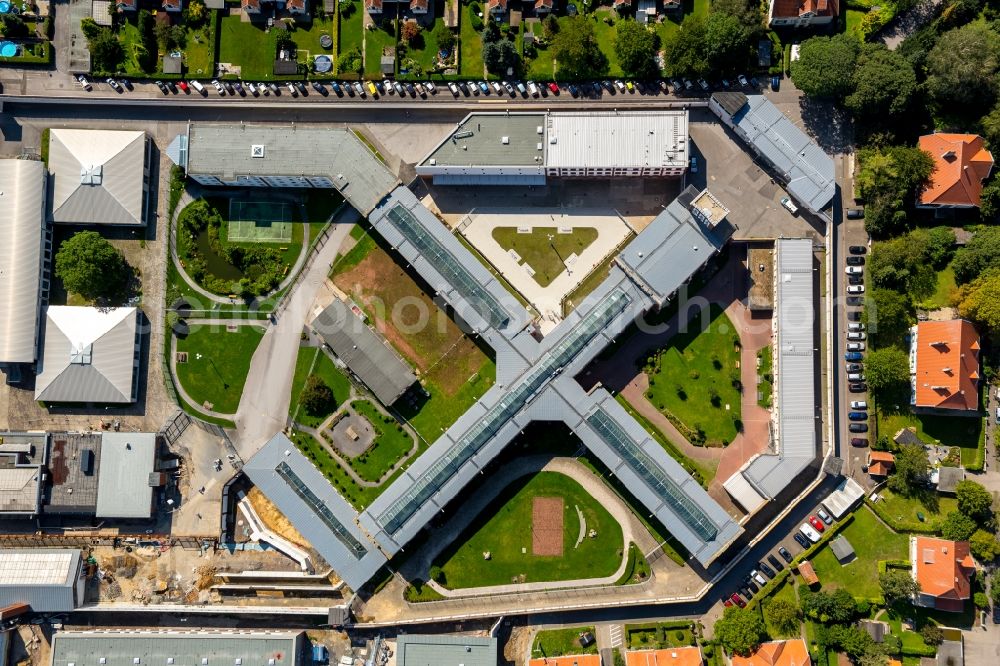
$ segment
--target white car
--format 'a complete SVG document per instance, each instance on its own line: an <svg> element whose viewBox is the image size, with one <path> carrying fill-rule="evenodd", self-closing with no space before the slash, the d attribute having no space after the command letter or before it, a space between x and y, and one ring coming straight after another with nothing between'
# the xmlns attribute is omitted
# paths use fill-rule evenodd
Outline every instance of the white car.
<svg viewBox="0 0 1000 666"><path fill-rule="evenodd" d="M807 523L803 523L798 530L813 543L817 543L820 539L820 535L812 526Z"/></svg>
<svg viewBox="0 0 1000 666"><path fill-rule="evenodd" d="M433 82L426 82L424 85L425 88L430 94L435 95L437 94L437 88Z"/></svg>
<svg viewBox="0 0 1000 666"><path fill-rule="evenodd" d="M615 87L620 91L618 92L625 92L626 88L625 84L620 80L615 80L614 83Z"/></svg>
<svg viewBox="0 0 1000 666"><path fill-rule="evenodd" d="M857 322L852 322L848 324L848 331L864 331L866 327L865 328L865 324Z"/></svg>
<svg viewBox="0 0 1000 666"><path fill-rule="evenodd" d="M752 579L756 582L762 587L767 584L767 580L763 577L759 571L753 570L750 575Z"/></svg>
<svg viewBox="0 0 1000 666"><path fill-rule="evenodd" d="M851 408L857 410L868 410L867 401L851 401L850 404Z"/></svg>
<svg viewBox="0 0 1000 666"><path fill-rule="evenodd" d="M455 83L453 82L449 82L448 85L449 90L450 90L454 97L458 97L460 93L459 94L459 89Z"/></svg>
<svg viewBox="0 0 1000 666"><path fill-rule="evenodd" d="M217 80L213 80L212 83L221 97L225 95L225 89L221 83Z"/></svg>
<svg viewBox="0 0 1000 666"><path fill-rule="evenodd" d="M88 92L92 90L92 86L86 76L82 74L77 74L76 79L80 85L84 90Z"/></svg>
<svg viewBox="0 0 1000 666"><path fill-rule="evenodd" d="M848 381L853 382L861 382L865 380L863 373L848 373L847 377Z"/></svg>
<svg viewBox="0 0 1000 666"><path fill-rule="evenodd" d="M494 81L490 84L496 94L502 94L503 90L503 87L500 82Z"/></svg>
<svg viewBox="0 0 1000 666"><path fill-rule="evenodd" d="M849 294L863 294L865 291L865 285L848 285L845 291Z"/></svg>
<svg viewBox="0 0 1000 666"><path fill-rule="evenodd" d="M862 275L864 272L864 268L861 266L850 265L845 267L845 274L850 275Z"/></svg>
<svg viewBox="0 0 1000 666"><path fill-rule="evenodd" d="M847 334L847 340L856 340L860 341L862 340L866 340L866 333L858 331L852 331Z"/></svg>
<svg viewBox="0 0 1000 666"><path fill-rule="evenodd" d="M793 215L797 214L798 210L797 206L793 203L789 197L783 197L780 201L781 205L787 209Z"/></svg>
<svg viewBox="0 0 1000 666"><path fill-rule="evenodd" d="M865 351L865 342L849 342L846 346L847 351L851 352L852 351Z"/></svg>

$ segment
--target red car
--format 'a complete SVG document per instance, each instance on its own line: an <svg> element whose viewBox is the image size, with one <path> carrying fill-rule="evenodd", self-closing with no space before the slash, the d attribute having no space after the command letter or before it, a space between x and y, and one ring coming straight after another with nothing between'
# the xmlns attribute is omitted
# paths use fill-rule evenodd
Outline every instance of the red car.
<svg viewBox="0 0 1000 666"><path fill-rule="evenodd" d="M730 598L723 598L723 602L725 607L731 607L734 605Z"/></svg>
<svg viewBox="0 0 1000 666"><path fill-rule="evenodd" d="M733 593L730 598L730 600L737 604L741 608L746 608L746 602L737 593Z"/></svg>
<svg viewBox="0 0 1000 666"><path fill-rule="evenodd" d="M184 81L178 81L177 86L179 89L185 93L189 93L189 88L188 84Z"/></svg>
<svg viewBox="0 0 1000 666"><path fill-rule="evenodd" d="M559 89L558 85L553 82L549 82L548 85L549 90L554 94L559 94Z"/></svg>
<svg viewBox="0 0 1000 666"><path fill-rule="evenodd" d="M815 516L810 516L808 520L811 525L819 532L823 532L825 529L825 524Z"/></svg>

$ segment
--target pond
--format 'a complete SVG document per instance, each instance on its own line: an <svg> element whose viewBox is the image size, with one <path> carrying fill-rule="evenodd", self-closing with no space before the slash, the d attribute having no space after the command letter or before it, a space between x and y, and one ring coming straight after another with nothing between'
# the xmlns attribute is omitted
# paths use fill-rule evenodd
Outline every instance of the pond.
<svg viewBox="0 0 1000 666"><path fill-rule="evenodd" d="M207 229L200 231L196 239L197 252L205 259L206 268L208 273L220 279L237 281L245 277L242 271L228 262L225 258L217 254L211 246Z"/></svg>

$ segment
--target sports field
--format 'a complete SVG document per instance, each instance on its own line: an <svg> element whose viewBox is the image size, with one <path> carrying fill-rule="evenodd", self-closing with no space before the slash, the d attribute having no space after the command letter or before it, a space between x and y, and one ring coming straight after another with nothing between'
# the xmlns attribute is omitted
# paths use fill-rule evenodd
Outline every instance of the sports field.
<svg viewBox="0 0 1000 666"><path fill-rule="evenodd" d="M283 202L267 202L230 199L229 214L228 241L233 242L288 242L292 240L293 216L292 206Z"/></svg>

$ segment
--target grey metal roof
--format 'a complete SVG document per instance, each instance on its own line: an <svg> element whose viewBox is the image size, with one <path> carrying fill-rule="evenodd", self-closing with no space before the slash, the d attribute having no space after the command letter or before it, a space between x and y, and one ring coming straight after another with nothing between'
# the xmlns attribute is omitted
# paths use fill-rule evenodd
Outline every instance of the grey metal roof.
<svg viewBox="0 0 1000 666"><path fill-rule="evenodd" d="M243 471L251 481L282 513L337 573L346 584L356 590L371 578L387 560L385 556L370 542L356 523L357 514L309 460L304 457L284 434L278 433L245 464Z"/></svg>
<svg viewBox="0 0 1000 666"><path fill-rule="evenodd" d="M496 638L462 637L464 636L407 634L398 636L396 651L396 666L496 666L498 662L498 643Z"/></svg>
<svg viewBox="0 0 1000 666"><path fill-rule="evenodd" d="M838 484L834 490L822 502L824 507L832 514L835 519L839 519L847 513L863 498L865 493L863 488L853 479L849 477L845 477Z"/></svg>
<svg viewBox="0 0 1000 666"><path fill-rule="evenodd" d="M156 433L105 432L102 436L100 451L100 472L98 478L96 516L100 518L149 518L151 514L153 489L149 486L149 475L154 471L156 456Z"/></svg>
<svg viewBox="0 0 1000 666"><path fill-rule="evenodd" d="M836 536L830 543L830 546L836 558L842 563L854 558L855 554L854 548L843 534Z"/></svg>
<svg viewBox="0 0 1000 666"><path fill-rule="evenodd" d="M43 509L44 514L95 514L97 510L98 485L100 476L100 457L102 437L103 433L71 433L57 432L51 434L47 467L51 484ZM85 456L91 456L92 467L87 474L82 468L82 460Z"/></svg>
<svg viewBox="0 0 1000 666"><path fill-rule="evenodd" d="M51 214L53 221L63 223L114 225L144 225L145 186L144 181L147 152L146 133L141 131L68 129L52 129L50 133L49 166L53 179Z"/></svg>
<svg viewBox="0 0 1000 666"><path fill-rule="evenodd" d="M46 433L28 432L0 432L0 515L9 515L25 517L35 516L39 512L43 487L42 478L45 467L47 452L47 437Z"/></svg>
<svg viewBox="0 0 1000 666"><path fill-rule="evenodd" d="M747 95L745 104L732 116L732 120L746 139L786 180L789 193L806 208L817 212L828 206L836 191L835 174L833 160L812 140L763 95ZM712 97L721 104L726 100L718 95Z"/></svg>
<svg viewBox="0 0 1000 666"><path fill-rule="evenodd" d="M60 631L53 634L51 666L165 666L294 666L300 662L301 633L234 630L203 630L196 633L160 630L118 631Z"/></svg>
<svg viewBox="0 0 1000 666"><path fill-rule="evenodd" d="M45 213L46 172L42 162L28 160L0 159L0 182L4 183L0 196L0 363L33 363L36 355L46 230Z"/></svg>
<svg viewBox="0 0 1000 666"><path fill-rule="evenodd" d="M675 167L686 168L688 156L688 111L673 110L553 112L549 114L546 166L552 168L590 167L595 168Z"/></svg>
<svg viewBox="0 0 1000 666"><path fill-rule="evenodd" d="M776 317L775 354L777 429L778 454L764 454L752 459L741 472L762 496L773 499L803 470L817 457L817 419L819 401L816 392L815 359L815 339L816 325L813 295L814 281L812 239L777 239L776 244L775 291Z"/></svg>
<svg viewBox="0 0 1000 666"><path fill-rule="evenodd" d="M473 113L466 116L456 127L454 131L421 162L420 166L521 166L532 167L533 172L544 160L546 140L546 113Z"/></svg>
<svg viewBox="0 0 1000 666"><path fill-rule="evenodd" d="M387 342L350 309L345 302L336 299L312 321L311 325L333 351L372 391L381 403L391 405L417 380L411 368Z"/></svg>
<svg viewBox="0 0 1000 666"><path fill-rule="evenodd" d="M48 402L78 402L120 404L134 402L136 392L135 381L138 342L137 337L138 310L134 307L101 309L90 307L62 306L50 306L45 310L44 348L35 385L35 399Z"/></svg>
<svg viewBox="0 0 1000 666"><path fill-rule="evenodd" d="M294 126L281 127L243 124L219 125L194 123L189 126L189 137L186 168L189 175L210 175L229 182L240 176L301 176L328 179L358 211L366 215L398 184L398 180L360 139L351 131L343 129ZM262 157L253 157L253 146L263 146Z"/></svg>
<svg viewBox="0 0 1000 666"><path fill-rule="evenodd" d="M13 604L28 603L34 612L71 612L82 599L77 594L82 593L81 572L81 551L77 549L34 548L30 549L0 549L0 608Z"/></svg>

